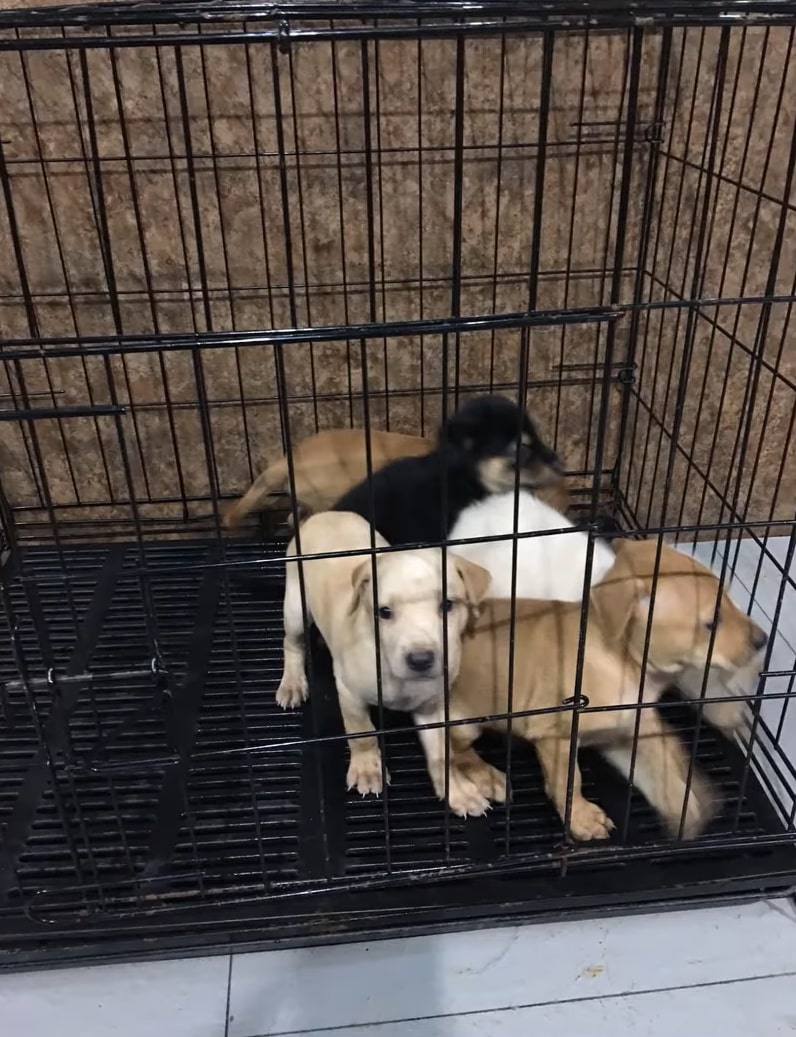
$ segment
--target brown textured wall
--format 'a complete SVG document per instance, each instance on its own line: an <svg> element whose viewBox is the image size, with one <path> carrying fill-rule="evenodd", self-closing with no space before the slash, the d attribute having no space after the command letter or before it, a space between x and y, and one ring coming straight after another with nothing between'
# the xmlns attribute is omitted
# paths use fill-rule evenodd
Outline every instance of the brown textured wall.
<svg viewBox="0 0 796 1037"><path fill-rule="evenodd" d="M793 295L796 288L795 214L796 188L787 178L796 125L796 65L792 56L793 34L790 30L731 32L709 29L703 33L675 34L668 88L671 136L662 150L657 182L656 221L647 263L649 299L659 304L701 298L734 299ZM630 407L634 451L623 458L625 490L640 521L664 524L788 520L796 515L796 438L794 432L796 354L790 329L791 303L708 306L653 312L642 324L637 346L639 402Z"/></svg>
<svg viewBox="0 0 796 1037"><path fill-rule="evenodd" d="M33 314L25 307L6 206L0 211L0 332L5 338L268 329L449 315L455 250L455 41L299 44L283 55L262 44L107 51L0 53L0 130ZM628 35L560 34L554 43L544 165L538 143L545 104L542 39L467 40L464 51L460 312L468 315L518 309L605 305L610 301L626 140ZM31 359L5 368L0 393L10 406L24 387L37 405L123 402L125 417L84 417L2 426L2 486L21 521L36 517L45 480L60 519L129 520L131 491L144 517L175 519L209 514L208 495L239 493L263 460L281 448L276 353L257 345L97 358ZM535 330L529 335L529 405L583 483L621 458L618 486L642 521L713 521L734 468L729 443L747 414L761 453L747 517L792 516L796 465L779 481L779 460L791 446L792 391L780 376L764 371L749 401L749 355L728 343L736 338L753 349L760 312L726 308L718 319L725 333L712 336L713 310L702 309L694 322L692 369L709 358L704 401L691 370L681 422L675 404L689 314L667 309L643 317L635 343L628 342L629 316L617 323L615 361L636 347L638 404L632 398L620 444L621 390L598 383L609 334L605 323ZM766 98L783 76L788 32L732 34L725 78L721 169L770 193L753 222L757 192L748 188L733 222L734 187L699 174L721 37L707 33L698 69L699 34L676 32L667 84L667 119L658 175L645 298L666 302L695 276L696 246L689 238L710 180L710 236L703 248L705 294L762 293L781 205L793 117L791 72L771 160L763 166L772 106L753 98L758 68L764 57ZM430 336L370 341L364 349L373 424L412 433L431 430L440 417L443 342ZM363 347L356 341L291 345L283 351L291 435L362 420ZM632 301L644 191L652 149L643 132L652 117L662 37L652 32L644 38L618 295ZM460 388L516 384L524 338L518 330L463 334L458 344ZM765 360L793 374L793 350L776 357L786 309L773 307ZM673 431L691 462L675 454L672 496L664 509L663 489ZM602 460L596 456L597 420L604 390L610 425ZM541 196L538 275L529 286L536 200ZM776 273L777 292L791 292L792 248ZM200 407L203 381L214 465L207 464ZM456 383L454 336L449 337L448 383ZM754 245L753 270L742 283L749 235ZM752 114L755 140L744 160L743 140ZM715 489L699 505L707 464ZM667 371L674 370L675 392L666 393Z"/></svg>

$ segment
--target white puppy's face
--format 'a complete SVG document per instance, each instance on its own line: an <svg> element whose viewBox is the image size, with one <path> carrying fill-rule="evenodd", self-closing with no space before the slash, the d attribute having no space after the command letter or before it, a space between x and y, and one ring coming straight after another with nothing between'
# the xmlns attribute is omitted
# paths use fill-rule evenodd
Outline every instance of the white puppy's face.
<svg viewBox="0 0 796 1037"><path fill-rule="evenodd" d="M385 679L384 702L388 707L414 711L442 694L446 628L449 684L454 681L458 673L461 654L461 640L471 611L483 598L490 584L487 571L448 552L446 569L447 577L444 597L442 575L442 553L438 548L382 554L377 559L378 600L374 609L371 562L367 558L354 573L354 585L358 593L358 606L371 614L379 639L382 673ZM394 694L386 694L387 686L395 687Z"/></svg>

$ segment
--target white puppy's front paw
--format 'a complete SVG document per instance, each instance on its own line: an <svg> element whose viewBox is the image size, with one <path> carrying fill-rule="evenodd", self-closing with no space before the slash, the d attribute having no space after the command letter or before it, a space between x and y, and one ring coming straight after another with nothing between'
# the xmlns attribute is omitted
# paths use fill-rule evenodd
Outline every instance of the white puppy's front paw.
<svg viewBox="0 0 796 1037"><path fill-rule="evenodd" d="M448 803L451 810L460 817L473 817L482 816L490 809L490 802L479 788L477 784L456 768L451 768L450 772L448 792Z"/></svg>
<svg viewBox="0 0 796 1037"><path fill-rule="evenodd" d="M352 754L347 774L347 787L349 791L355 788L363 796L370 794L379 795L383 788L382 780L381 757L379 750L365 752L357 752ZM385 771L386 782L390 785L390 778L389 773Z"/></svg>
<svg viewBox="0 0 796 1037"><path fill-rule="evenodd" d="M308 697L308 684L306 676L303 672L299 675L290 675L284 673L276 693L276 700L279 706L284 709L291 709L298 708Z"/></svg>

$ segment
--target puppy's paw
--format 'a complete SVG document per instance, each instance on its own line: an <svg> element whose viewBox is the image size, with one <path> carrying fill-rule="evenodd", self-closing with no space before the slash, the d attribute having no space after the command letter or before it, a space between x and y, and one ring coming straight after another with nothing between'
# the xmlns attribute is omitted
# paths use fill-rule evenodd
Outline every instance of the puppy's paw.
<svg viewBox="0 0 796 1037"><path fill-rule="evenodd" d="M448 804L451 810L460 817L471 817L483 816L490 808L489 800L476 783L460 770L456 768L451 768L450 773L448 793Z"/></svg>
<svg viewBox="0 0 796 1037"><path fill-rule="evenodd" d="M692 777L682 835L683 839L694 839L700 836L716 816L721 807L721 799L713 783L703 775L695 770ZM682 800L669 828L673 835L677 836L679 832L682 809Z"/></svg>
<svg viewBox="0 0 796 1037"><path fill-rule="evenodd" d="M461 768L462 774L473 783L484 798L490 801L501 804L506 802L507 796L507 781L506 774L482 760L477 763L469 763Z"/></svg>
<svg viewBox="0 0 796 1037"><path fill-rule="evenodd" d="M570 831L573 837L580 841L603 840L609 837L615 826L606 813L596 804L581 797L573 800L570 823Z"/></svg>
<svg viewBox="0 0 796 1037"><path fill-rule="evenodd" d="M377 750L370 752L358 752L352 754L347 774L347 787L349 791L355 789L363 796L370 794L379 795L383 788L382 780L381 755ZM386 782L390 785L390 778L389 773L385 771Z"/></svg>
<svg viewBox="0 0 796 1037"><path fill-rule="evenodd" d="M301 676L284 674L276 693L276 700L279 706L285 710L298 708L308 697L308 684L306 676L302 671Z"/></svg>
<svg viewBox="0 0 796 1037"><path fill-rule="evenodd" d="M747 701L729 700L725 702L718 701L705 704L703 708L705 718L712 724L724 732L727 736L731 736L743 727L745 721L750 715Z"/></svg>

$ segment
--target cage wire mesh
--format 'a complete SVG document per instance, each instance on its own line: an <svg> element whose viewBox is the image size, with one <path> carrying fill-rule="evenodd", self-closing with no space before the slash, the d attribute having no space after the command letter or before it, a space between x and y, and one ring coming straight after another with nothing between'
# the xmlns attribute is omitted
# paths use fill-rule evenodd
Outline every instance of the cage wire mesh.
<svg viewBox="0 0 796 1037"><path fill-rule="evenodd" d="M794 2L506 4L349 2L103 4L0 12L0 279L2 583L8 635L0 646L0 964L159 948L207 945L217 940L319 939L523 915L784 890L796 875L793 677L796 361L790 332L796 273ZM574 511L594 536L606 517L627 535L663 535L691 548L729 581L734 598L771 632L763 673L742 734L729 741L690 707L670 703L665 713L726 799L724 813L697 842L668 839L648 804L595 755L581 753L585 789L621 828L607 844L573 844L549 802L532 748L510 750L511 801L482 818L458 819L434 795L411 722L391 716L380 734L393 782L380 799L345 792L346 749L328 659L314 639L309 703L284 713L273 697L281 671L285 528L269 514L239 537L222 532L221 512L274 456L320 428L364 427L428 436L463 402L486 391L522 401L565 463ZM237 572L266 572L265 593L251 594ZM505 769L507 746L497 739L483 751Z"/></svg>

